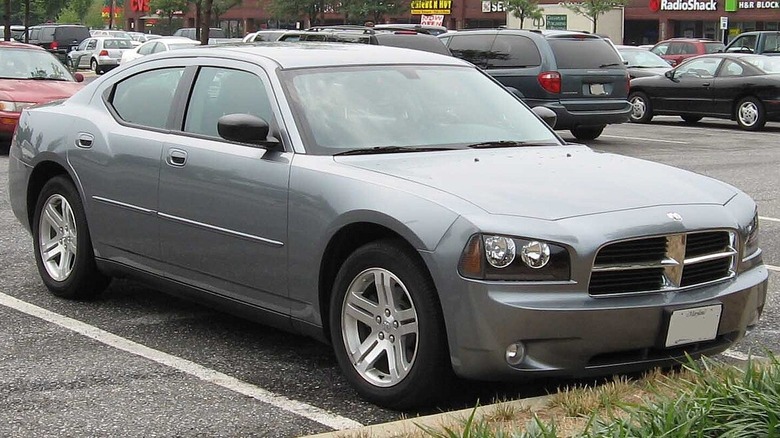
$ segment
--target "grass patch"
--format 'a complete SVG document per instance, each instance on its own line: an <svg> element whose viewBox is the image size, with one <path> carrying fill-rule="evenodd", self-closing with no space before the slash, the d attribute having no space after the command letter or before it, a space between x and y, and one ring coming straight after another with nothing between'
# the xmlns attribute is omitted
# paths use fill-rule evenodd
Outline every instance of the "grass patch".
<svg viewBox="0 0 780 438"><path fill-rule="evenodd" d="M477 415L476 407L469 417L458 424L439 428L419 426L425 435L440 438L541 438L564 437L590 438L667 437L671 438L706 437L780 437L780 361L771 354L767 362L749 362L742 367L718 363L706 358L699 361L689 360L680 371L668 373L653 371L638 380L620 378L599 386L579 386L565 389L552 396L546 408L533 412L515 408L509 403L502 403Z"/></svg>

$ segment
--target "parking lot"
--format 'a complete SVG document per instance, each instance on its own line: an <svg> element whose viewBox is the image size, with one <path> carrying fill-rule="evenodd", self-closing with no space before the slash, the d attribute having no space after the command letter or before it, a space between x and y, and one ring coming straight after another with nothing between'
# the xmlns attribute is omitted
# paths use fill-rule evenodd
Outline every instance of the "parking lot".
<svg viewBox="0 0 780 438"><path fill-rule="evenodd" d="M119 279L95 302L72 302L55 298L46 291L35 268L31 239L10 212L6 184L0 184L0 207L2 266L0 305L0 417L0 436L56 435L61 436L298 436L394 420L401 415L363 402L343 378L330 348L310 339L281 332L172 297L137 283ZM726 357L742 358L749 354L766 355L766 350L780 352L778 286L780 271L780 124L769 124L763 132L744 132L732 121L709 119L695 125L685 125L676 117L657 117L651 125L623 124L608 127L600 138L588 143L597 150L651 160L686 169L731 183L751 195L758 203L764 261L770 268L769 300L760 324L748 337L726 353ZM447 410L485 403L497 397L527 397L554 391L561 381L551 380L508 385L461 382ZM0 156L0 180L7 181L8 156ZM566 130L562 137L574 141Z"/></svg>

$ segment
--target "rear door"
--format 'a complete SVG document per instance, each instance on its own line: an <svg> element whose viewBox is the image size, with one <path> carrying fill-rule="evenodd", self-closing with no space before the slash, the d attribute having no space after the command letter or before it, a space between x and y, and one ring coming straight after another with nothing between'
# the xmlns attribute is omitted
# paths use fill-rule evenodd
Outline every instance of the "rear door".
<svg viewBox="0 0 780 438"><path fill-rule="evenodd" d="M602 110L620 109L628 97L628 74L622 60L614 48L605 40L596 36L584 34L583 35L555 37L551 36L547 38L553 52L558 72L561 77L561 91L560 96L562 104L571 112L576 112L583 106L603 105Z"/></svg>

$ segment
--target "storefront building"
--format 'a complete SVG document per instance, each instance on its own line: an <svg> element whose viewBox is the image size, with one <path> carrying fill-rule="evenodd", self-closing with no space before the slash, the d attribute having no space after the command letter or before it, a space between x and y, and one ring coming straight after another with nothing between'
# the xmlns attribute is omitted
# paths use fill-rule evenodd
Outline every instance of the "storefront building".
<svg viewBox="0 0 780 438"><path fill-rule="evenodd" d="M504 2L497 0L411 0L408 10L401 14L385 17L384 21L388 23L419 23L425 19L430 21L431 17L450 29L475 28L480 27L489 28L507 25L507 14ZM268 9L269 0L244 0L242 4L234 7L220 14L218 22L230 37L240 37L254 30L280 28L292 29L309 27L309 23L302 21L285 22L274 19ZM125 2L124 18L124 29L143 32L149 32L152 28L159 29L159 24L168 18L159 16L149 8L149 0L130 0ZM181 27L195 27L195 13L194 8L175 14L177 24L181 22ZM335 13L326 13L322 24L331 25L346 23L342 14Z"/></svg>
<svg viewBox="0 0 780 438"><path fill-rule="evenodd" d="M780 23L780 1L776 0L633 0L625 8L624 44L652 44L658 41L674 37L693 37L729 41L742 32L757 30L777 30ZM725 26L722 30L721 21Z"/></svg>

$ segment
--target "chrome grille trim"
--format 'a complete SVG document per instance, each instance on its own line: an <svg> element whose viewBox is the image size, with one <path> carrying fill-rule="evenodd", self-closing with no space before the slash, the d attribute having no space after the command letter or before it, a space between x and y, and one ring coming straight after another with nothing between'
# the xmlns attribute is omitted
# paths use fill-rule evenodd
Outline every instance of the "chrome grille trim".
<svg viewBox="0 0 780 438"><path fill-rule="evenodd" d="M599 298L604 297L646 294L682 290L720 282L734 277L738 260L738 246L737 235L734 230L704 230L689 233L647 237L614 242L604 245L597 253L589 282L588 292L593 297ZM610 255L615 253L611 248L619 244L621 249L632 246L640 250L651 245L643 245L643 241L656 241L660 238L666 239L666 247L663 256L654 253L646 258L642 253L625 255L630 260L625 263L616 263L611 256L602 257L607 263L599 263L599 256L604 249ZM632 273L636 274L635 278L628 279ZM686 252L694 256L686 258ZM690 268L686 277L686 267ZM623 271L626 275L618 275ZM718 264L721 259L724 263Z"/></svg>

